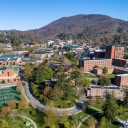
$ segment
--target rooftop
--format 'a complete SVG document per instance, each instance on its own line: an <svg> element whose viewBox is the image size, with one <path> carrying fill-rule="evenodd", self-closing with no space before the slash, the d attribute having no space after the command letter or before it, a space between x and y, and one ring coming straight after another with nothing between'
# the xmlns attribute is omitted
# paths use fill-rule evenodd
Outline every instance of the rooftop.
<svg viewBox="0 0 128 128"><path fill-rule="evenodd" d="M90 85L89 89L90 88L94 88L107 89L120 89L120 87L115 85L105 86L99 85L95 86L97 85Z"/></svg>
<svg viewBox="0 0 128 128"><path fill-rule="evenodd" d="M91 60L90 58L90 60L84 59L80 59L83 61L102 61L109 60L113 60L111 59L95 59Z"/></svg>
<svg viewBox="0 0 128 128"><path fill-rule="evenodd" d="M120 76L124 77L128 76L128 74L119 74L115 76Z"/></svg>
<svg viewBox="0 0 128 128"><path fill-rule="evenodd" d="M105 46L111 46L120 47L124 47L119 44L109 44Z"/></svg>

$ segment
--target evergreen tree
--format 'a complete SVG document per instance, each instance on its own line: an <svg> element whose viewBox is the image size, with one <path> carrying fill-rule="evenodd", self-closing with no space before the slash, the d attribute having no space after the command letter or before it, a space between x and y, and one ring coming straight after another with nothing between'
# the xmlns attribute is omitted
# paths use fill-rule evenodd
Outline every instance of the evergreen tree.
<svg viewBox="0 0 128 128"><path fill-rule="evenodd" d="M128 107L128 95L127 93L123 100L123 105L124 107Z"/></svg>
<svg viewBox="0 0 128 128"><path fill-rule="evenodd" d="M115 94L108 94L107 99L103 106L103 114L106 119L106 121L113 121L115 117L117 114L117 106L116 101L114 95Z"/></svg>
<svg viewBox="0 0 128 128"><path fill-rule="evenodd" d="M108 73L108 69L109 68L105 67L103 69L103 74L107 74Z"/></svg>

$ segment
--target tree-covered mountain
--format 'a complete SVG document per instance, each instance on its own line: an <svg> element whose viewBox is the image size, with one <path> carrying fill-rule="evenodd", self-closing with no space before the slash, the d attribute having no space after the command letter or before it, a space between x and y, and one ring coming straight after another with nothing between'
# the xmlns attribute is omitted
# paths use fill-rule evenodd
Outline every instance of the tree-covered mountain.
<svg viewBox="0 0 128 128"><path fill-rule="evenodd" d="M37 40L42 42L46 40L44 39L49 39L54 38L57 36L68 39L71 38L84 41L85 42L91 41L92 42L112 42L114 37L115 38L117 38L114 40L121 40L125 41L128 40L127 37L128 33L128 22L123 20L113 18L105 15L92 14L90 15L78 15L74 16L66 17L61 18L43 27L38 29L35 29L27 31L11 31L14 35L22 37L30 38L33 40Z"/></svg>

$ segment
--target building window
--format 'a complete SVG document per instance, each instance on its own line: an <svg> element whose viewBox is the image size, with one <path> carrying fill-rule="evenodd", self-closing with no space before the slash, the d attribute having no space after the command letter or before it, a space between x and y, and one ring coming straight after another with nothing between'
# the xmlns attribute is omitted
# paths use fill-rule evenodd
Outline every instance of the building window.
<svg viewBox="0 0 128 128"><path fill-rule="evenodd" d="M8 76L10 76L10 73L8 71Z"/></svg>

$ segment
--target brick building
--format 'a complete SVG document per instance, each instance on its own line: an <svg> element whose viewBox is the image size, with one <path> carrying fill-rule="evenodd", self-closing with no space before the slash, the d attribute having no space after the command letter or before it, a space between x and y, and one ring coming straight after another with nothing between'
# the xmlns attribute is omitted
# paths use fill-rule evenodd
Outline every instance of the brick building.
<svg viewBox="0 0 128 128"><path fill-rule="evenodd" d="M124 86L128 86L128 74L118 74L117 76L116 74L115 80L116 81L114 81L117 86L122 86L120 87Z"/></svg>
<svg viewBox="0 0 128 128"><path fill-rule="evenodd" d="M124 47L123 47L119 45L114 44L106 46L106 49L105 58L109 59L118 58L124 58Z"/></svg>
<svg viewBox="0 0 128 128"><path fill-rule="evenodd" d="M103 74L103 68L94 68L93 71L94 74L98 75ZM108 67L108 73L106 74L112 74L114 70L114 67L110 67L109 69Z"/></svg>
<svg viewBox="0 0 128 128"><path fill-rule="evenodd" d="M11 65L8 67L2 67L0 70L0 81L4 80L6 82L16 82L20 81L19 70L20 69L16 66L11 66Z"/></svg>
<svg viewBox="0 0 128 128"><path fill-rule="evenodd" d="M96 65L100 67L99 68L107 67L109 67L107 68L112 67L112 59L99 59L95 60L97 59L93 60L88 60L83 59L79 60L79 67L83 67L84 68L84 72L92 71L95 65L96 67Z"/></svg>
<svg viewBox="0 0 128 128"><path fill-rule="evenodd" d="M105 58L105 50L103 49L96 49L98 50L94 50L94 57L97 58Z"/></svg>
<svg viewBox="0 0 128 128"><path fill-rule="evenodd" d="M113 64L114 66L125 67L123 66L128 65L128 59L124 59L116 58L114 59L113 60Z"/></svg>
<svg viewBox="0 0 128 128"><path fill-rule="evenodd" d="M96 96L105 97L105 99L107 95L110 94L114 93L115 97L118 98L123 98L124 94L123 90L118 86L104 86L96 85L98 86L93 85L89 85L91 86L86 90L86 95L89 96Z"/></svg>

